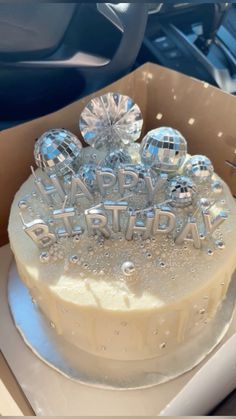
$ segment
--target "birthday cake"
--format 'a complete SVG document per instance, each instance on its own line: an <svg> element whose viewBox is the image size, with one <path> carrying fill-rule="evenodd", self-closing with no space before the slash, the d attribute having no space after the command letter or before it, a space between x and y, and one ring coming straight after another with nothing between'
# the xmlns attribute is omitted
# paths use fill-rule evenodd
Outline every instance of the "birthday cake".
<svg viewBox="0 0 236 419"><path fill-rule="evenodd" d="M20 277L30 291L33 301L46 317L48 322L63 339L79 349L99 357L116 360L142 360L175 353L178 348L200 335L214 319L224 300L236 265L236 205L228 187L215 173L211 161L203 155L190 156L187 152L187 142L181 133L171 127L161 127L148 132L139 144L135 142L141 136L142 116L138 107L129 97L110 93L90 101L80 116L80 133L89 146L83 148L78 138L70 132L63 129L53 129L43 134L37 141L35 147L35 159L38 167L18 191L12 205L9 223L9 237Z"/></svg>

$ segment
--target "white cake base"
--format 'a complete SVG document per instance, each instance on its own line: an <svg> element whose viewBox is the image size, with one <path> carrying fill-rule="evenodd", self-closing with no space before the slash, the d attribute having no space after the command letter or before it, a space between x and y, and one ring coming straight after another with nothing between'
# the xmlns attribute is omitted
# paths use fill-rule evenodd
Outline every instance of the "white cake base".
<svg viewBox="0 0 236 419"><path fill-rule="evenodd" d="M116 416L151 416L202 415L206 414L232 391L236 387L235 366L236 326L236 312L228 331L220 345L195 368L179 377L166 383L145 389L140 389L124 391L115 390L111 391L81 384L67 378L40 360L25 344L17 330L11 316L7 299L8 272L12 257L8 244L0 249L0 348L17 380L36 415L43 416L113 416L115 411Z"/></svg>
<svg viewBox="0 0 236 419"><path fill-rule="evenodd" d="M51 327L46 318L37 307L24 284L20 281L14 261L9 272L8 298L14 321L25 342L37 356L54 369L73 380L101 388L120 389L118 390L143 388L166 382L191 369L201 361L220 341L228 329L234 310L236 291L236 276L235 274L228 291L227 297L218 313L201 334L187 342L173 354L142 361L118 361L106 359L89 354L69 344Z"/></svg>

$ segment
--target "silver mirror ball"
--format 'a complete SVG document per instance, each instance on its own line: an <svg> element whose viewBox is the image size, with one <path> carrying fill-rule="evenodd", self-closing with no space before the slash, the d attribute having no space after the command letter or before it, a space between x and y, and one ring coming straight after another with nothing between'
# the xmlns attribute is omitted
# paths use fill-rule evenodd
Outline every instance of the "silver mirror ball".
<svg viewBox="0 0 236 419"><path fill-rule="evenodd" d="M48 173L55 173L59 176L63 176L74 171L79 164L82 156L82 145L80 141L74 134L67 130L58 128L49 130L40 136L36 142L34 150L34 155L37 166Z"/></svg>
<svg viewBox="0 0 236 419"><path fill-rule="evenodd" d="M155 170L166 172L174 172L178 170L184 162L187 152L187 143L185 139L180 132L175 129L168 127L162 127L155 129L148 132L142 141L141 146L140 153L142 162L146 167L150 167Z"/></svg>

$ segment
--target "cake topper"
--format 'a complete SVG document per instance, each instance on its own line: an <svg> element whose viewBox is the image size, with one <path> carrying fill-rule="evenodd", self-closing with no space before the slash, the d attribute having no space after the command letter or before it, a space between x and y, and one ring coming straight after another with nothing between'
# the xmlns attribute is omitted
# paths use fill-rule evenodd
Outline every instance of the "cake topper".
<svg viewBox="0 0 236 419"><path fill-rule="evenodd" d="M166 172L176 172L181 166L185 160L187 152L187 143L185 139L180 132L172 128L168 127L160 127L162 128L155 129L148 132L142 141L140 154L142 163L147 167L151 167L151 168Z"/></svg>
<svg viewBox="0 0 236 419"><path fill-rule="evenodd" d="M171 179L168 186L170 201L171 205L176 207L183 208L192 205L196 202L196 198L197 190L196 186L192 181L191 179L185 176L175 176L177 177Z"/></svg>
<svg viewBox="0 0 236 419"><path fill-rule="evenodd" d="M185 172L188 176L192 177L195 182L206 182L207 180L211 181L211 178L214 172L214 169L212 164L210 160L205 156L200 155L196 155L191 157L187 160L185 167Z"/></svg>
<svg viewBox="0 0 236 419"><path fill-rule="evenodd" d="M81 113L79 124L81 133L85 141L88 145L97 149L102 148L110 150L118 149L133 143L140 138L143 121L142 115L139 107L130 97L116 93L107 93L107 94L91 99L90 101Z"/></svg>
<svg viewBox="0 0 236 419"><path fill-rule="evenodd" d="M64 129L51 129L43 134L36 142L34 152L35 161L38 167L45 171L54 173L54 172L60 176L74 171L77 167L81 158L82 150L82 144L76 136L70 132Z"/></svg>
<svg viewBox="0 0 236 419"><path fill-rule="evenodd" d="M20 199L19 206L24 231L43 251L40 256L40 260L45 263L51 259L47 249L51 246L55 246L58 240L72 238L76 241L81 234L116 239L122 234L126 240L132 240L138 235L144 240L156 235L172 235L177 246L189 240L195 248L200 249L204 240L210 237L228 216L223 204L223 189L221 183L214 174L213 166L208 158L200 155L187 157L187 143L181 132L167 126L150 130L143 139L140 146L134 142L140 137L143 122L140 109L129 97L116 93L108 93L90 101L81 114L79 123L82 136L89 146L82 150L81 142L75 135L64 129L53 129L48 131L39 138L35 145L35 160L40 170L33 171L35 190L33 196ZM128 275L133 269L129 266L123 266ZM26 220L35 213L34 219Z"/></svg>

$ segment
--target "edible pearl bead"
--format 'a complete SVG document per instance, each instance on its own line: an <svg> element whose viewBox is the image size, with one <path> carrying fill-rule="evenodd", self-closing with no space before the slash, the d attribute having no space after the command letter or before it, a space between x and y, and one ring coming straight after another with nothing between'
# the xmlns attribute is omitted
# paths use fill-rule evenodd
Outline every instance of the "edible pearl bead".
<svg viewBox="0 0 236 419"><path fill-rule="evenodd" d="M127 276L129 276L133 274L135 270L135 266L133 262L129 261L127 261L122 264L122 269L123 273Z"/></svg>
<svg viewBox="0 0 236 419"><path fill-rule="evenodd" d="M26 209L27 207L27 202L24 200L20 200L18 203L18 207L21 209Z"/></svg>
<svg viewBox="0 0 236 419"><path fill-rule="evenodd" d="M50 254L47 252L42 252L39 257L41 262L44 263L48 263L50 259Z"/></svg>

